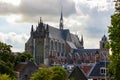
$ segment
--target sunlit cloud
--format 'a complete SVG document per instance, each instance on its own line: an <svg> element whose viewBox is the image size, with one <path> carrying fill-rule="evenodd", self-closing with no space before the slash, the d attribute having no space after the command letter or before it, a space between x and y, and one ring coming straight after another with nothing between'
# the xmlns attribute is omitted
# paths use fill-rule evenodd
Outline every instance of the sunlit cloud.
<svg viewBox="0 0 120 80"><path fill-rule="evenodd" d="M4 33L0 32L0 38L1 36L0 41L3 42L4 42L12 46L12 50L15 51L13 50L17 51L21 51L19 52L24 51L24 47L25 43L28 39L28 36L25 34L17 34L14 32Z"/></svg>
<svg viewBox="0 0 120 80"><path fill-rule="evenodd" d="M11 23L15 23L20 21L22 18L22 16L21 15L17 15L13 14L13 15L6 16L6 18L7 22Z"/></svg>
<svg viewBox="0 0 120 80"><path fill-rule="evenodd" d="M105 11L110 9L108 8L113 8L114 3L112 2L115 0L74 0L75 3L79 6L81 6L78 4L82 4L87 7L91 9L96 8L99 10L97 11Z"/></svg>
<svg viewBox="0 0 120 80"><path fill-rule="evenodd" d="M0 2L11 4L15 6L19 6L21 2L21 0L0 0Z"/></svg>

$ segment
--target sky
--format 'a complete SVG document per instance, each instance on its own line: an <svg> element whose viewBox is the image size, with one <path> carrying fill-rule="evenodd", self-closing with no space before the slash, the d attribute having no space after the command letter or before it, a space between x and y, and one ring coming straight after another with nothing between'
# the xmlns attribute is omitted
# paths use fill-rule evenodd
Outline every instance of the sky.
<svg viewBox="0 0 120 80"><path fill-rule="evenodd" d="M84 41L84 47L87 48L91 49L95 48L99 48L99 42L105 33L106 36L108 36L108 27L110 24L110 18L114 13L114 4L113 0L0 0L0 41L6 43L10 45L12 45L12 51L15 52L22 52L24 51L25 43L29 38L30 36L31 25L33 25L35 29L39 21L40 17L42 17L43 22L52 26L59 28L59 21L61 10L62 7L62 10L64 18L64 28L66 29L70 29L71 33L76 34L81 38L81 35L83 35Z"/></svg>

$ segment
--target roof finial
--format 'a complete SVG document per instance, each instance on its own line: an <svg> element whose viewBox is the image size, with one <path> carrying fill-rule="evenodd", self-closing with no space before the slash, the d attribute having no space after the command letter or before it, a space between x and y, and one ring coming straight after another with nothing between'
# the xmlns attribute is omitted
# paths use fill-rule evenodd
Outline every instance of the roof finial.
<svg viewBox="0 0 120 80"><path fill-rule="evenodd" d="M42 23L42 17L40 17L40 23Z"/></svg>

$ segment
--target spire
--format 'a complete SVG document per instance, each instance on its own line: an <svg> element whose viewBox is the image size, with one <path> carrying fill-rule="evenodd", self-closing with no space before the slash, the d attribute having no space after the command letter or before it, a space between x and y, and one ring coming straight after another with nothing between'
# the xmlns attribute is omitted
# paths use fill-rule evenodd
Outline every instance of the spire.
<svg viewBox="0 0 120 80"><path fill-rule="evenodd" d="M60 22L59 26L60 30L63 30L63 15L62 10L61 8L61 13Z"/></svg>
<svg viewBox="0 0 120 80"><path fill-rule="evenodd" d="M34 29L32 24L31 29L31 37L33 35Z"/></svg>
<svg viewBox="0 0 120 80"><path fill-rule="evenodd" d="M83 35L81 35L81 41L82 47L84 42L83 39Z"/></svg>
<svg viewBox="0 0 120 80"><path fill-rule="evenodd" d="M114 1L115 3L115 13L118 14L120 13L120 8L119 10L120 6L120 0L116 0Z"/></svg>
<svg viewBox="0 0 120 80"><path fill-rule="evenodd" d="M61 16L60 20L63 20L63 16L62 11L61 9Z"/></svg>

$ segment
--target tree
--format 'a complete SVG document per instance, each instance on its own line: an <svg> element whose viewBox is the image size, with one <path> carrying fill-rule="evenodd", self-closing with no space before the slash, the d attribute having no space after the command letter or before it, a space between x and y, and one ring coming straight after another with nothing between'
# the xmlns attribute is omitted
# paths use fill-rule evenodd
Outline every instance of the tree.
<svg viewBox="0 0 120 80"><path fill-rule="evenodd" d="M9 75L13 77L14 75L14 73L13 68L10 68L7 63L3 62L5 61L0 61L0 74L5 74Z"/></svg>
<svg viewBox="0 0 120 80"><path fill-rule="evenodd" d="M111 62L108 69L110 76L114 76L114 79L116 80L120 80L120 75L119 77L120 73L119 74L120 71L120 6L115 8L116 12L115 14L111 16L111 26L109 26L109 31L108 29L109 34L109 38L110 42L109 43L112 53L112 55L110 57Z"/></svg>
<svg viewBox="0 0 120 80"><path fill-rule="evenodd" d="M0 42L0 74L7 74L11 76L12 78L14 75L14 68L15 58L11 50L10 51L11 46L4 43Z"/></svg>
<svg viewBox="0 0 120 80"><path fill-rule="evenodd" d="M45 68L43 68L39 69L36 73L34 73L30 79L31 80L49 80L49 78L50 74L49 69Z"/></svg>
<svg viewBox="0 0 120 80"><path fill-rule="evenodd" d="M20 60L24 62L28 60L29 61L33 60L33 58L31 54L27 52L23 52L20 56Z"/></svg>
<svg viewBox="0 0 120 80"><path fill-rule="evenodd" d="M67 74L67 73L64 69L59 66L54 66L56 67L52 67L50 68L51 72L51 77L50 75L51 79L52 80L66 80Z"/></svg>
<svg viewBox="0 0 120 80"><path fill-rule="evenodd" d="M14 63L15 59L15 58L10 48L11 48L11 46L4 43L0 42L0 60L1 60L5 62L7 62Z"/></svg>
<svg viewBox="0 0 120 80"><path fill-rule="evenodd" d="M20 54L16 57L16 61L15 65L16 65L20 62L31 61L33 61L33 57L30 53L26 52L22 52L24 53L18 53Z"/></svg>
<svg viewBox="0 0 120 80"><path fill-rule="evenodd" d="M34 73L30 79L31 80L66 80L67 74L67 73L62 67L58 66L55 66L50 68L45 67L47 68L43 67L45 68L41 68L35 73Z"/></svg>
<svg viewBox="0 0 120 80"><path fill-rule="evenodd" d="M4 74L0 74L0 80L17 80L14 78L12 78L8 75Z"/></svg>

